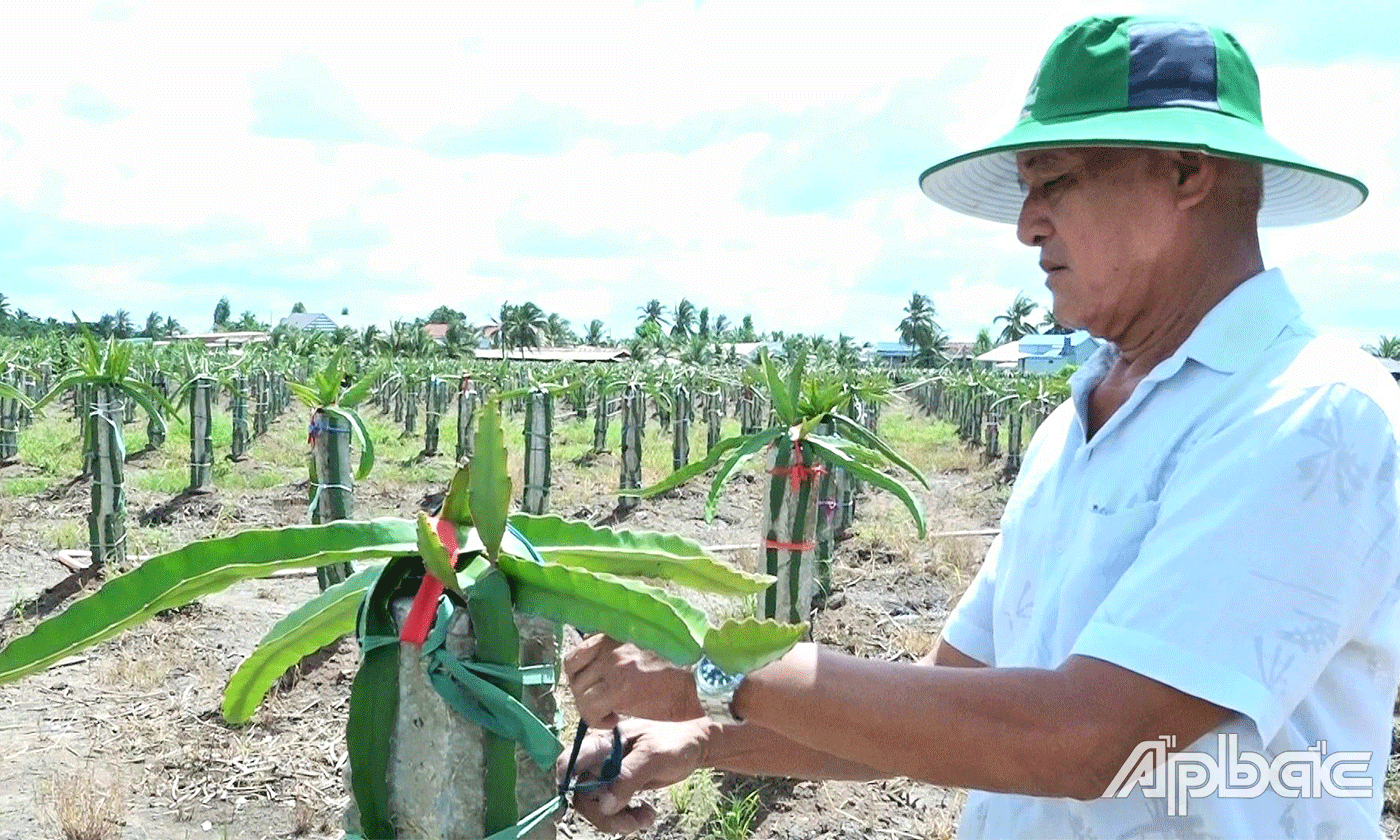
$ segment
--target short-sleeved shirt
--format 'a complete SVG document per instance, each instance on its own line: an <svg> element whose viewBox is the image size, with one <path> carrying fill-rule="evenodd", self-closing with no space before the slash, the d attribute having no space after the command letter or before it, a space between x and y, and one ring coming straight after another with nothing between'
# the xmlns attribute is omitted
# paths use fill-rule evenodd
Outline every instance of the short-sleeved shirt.
<svg viewBox="0 0 1400 840"><path fill-rule="evenodd" d="M1071 379L1072 396L1034 434L989 555L945 626L945 639L956 648L990 666L1055 669L1071 656L1093 657L1126 668L1237 713L1187 749L1216 756L1220 734L1236 734L1238 749L1273 757L1286 750L1369 751L1370 797L1285 797L1270 789L1253 798L1190 798L1182 815L1138 785L1125 797L1084 801L970 791L959 838L1341 838L1381 836L1379 823L1400 665L1400 502L1396 464L1400 438L1400 388L1376 361L1356 347L1319 337L1305 322L1280 273L1275 269L1246 280L1206 316L1175 354L1157 365L1091 440L1086 438L1089 396L1117 358L1113 346L1104 346Z"/></svg>

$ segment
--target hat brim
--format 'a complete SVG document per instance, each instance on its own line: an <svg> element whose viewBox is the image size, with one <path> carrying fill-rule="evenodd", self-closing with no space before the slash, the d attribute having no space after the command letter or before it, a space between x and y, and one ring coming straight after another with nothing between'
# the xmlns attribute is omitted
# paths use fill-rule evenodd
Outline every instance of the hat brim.
<svg viewBox="0 0 1400 840"><path fill-rule="evenodd" d="M921 190L931 199L958 212L991 221L1016 223L1025 195L1019 183L1015 156L1017 152L1048 148L1085 147L1143 147L1197 151L1207 154L1253 161L1262 164L1264 193L1258 220L1260 226L1299 225L1336 218L1358 207L1367 198L1367 189L1359 180L1320 168L1277 143L1256 125L1221 113L1193 107L1157 108L1110 112L1051 121L1025 121L990 146L937 164L920 175Z"/></svg>

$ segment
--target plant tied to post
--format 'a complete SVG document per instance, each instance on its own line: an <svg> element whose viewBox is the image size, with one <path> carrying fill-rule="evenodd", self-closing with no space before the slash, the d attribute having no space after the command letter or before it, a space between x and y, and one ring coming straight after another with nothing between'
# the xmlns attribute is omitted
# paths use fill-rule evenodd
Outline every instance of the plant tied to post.
<svg viewBox="0 0 1400 840"><path fill-rule="evenodd" d="M705 512L707 522L716 515L720 490L750 458L767 450L770 479L765 495L765 518L760 542L765 572L776 580L766 591L758 612L762 617L797 623L807 621L820 577L816 557L818 516L830 516L832 499L820 499L820 479L833 468L895 494L914 518L921 539L927 532L921 504L905 484L881 471L881 467L898 466L927 489L929 484L921 472L872 432L840 410L850 403L851 394L842 377L806 376L806 353L799 353L785 378L764 349L760 351L760 367L779 426L729 438L717 443L704 459L686 466L649 488L619 492L648 497L670 490L718 465L710 487Z"/></svg>
<svg viewBox="0 0 1400 840"><path fill-rule="evenodd" d="M521 701L523 688L553 682L554 662L522 665L516 614L535 616L634 643L684 667L705 656L727 672L749 672L783 655L802 635L803 627L753 619L730 620L714 626L700 608L640 579L645 577L730 596L760 592L772 578L739 571L716 561L690 540L660 533L615 531L557 517L510 514L511 483L497 398L482 404L472 461L455 474L437 515L252 530L197 542L155 557L106 584L0 649L0 684L20 679L154 616L235 583L280 569L384 558L316 596L277 623L228 680L222 714L231 723L247 722L278 677L289 667L347 633L355 632L363 650L352 691L347 737L352 789L363 837L396 838L415 822L391 796L389 755L396 735L401 666L417 661L448 708L482 728L484 751L482 838L519 838L557 812L563 794L543 802L522 820L517 807L516 744L544 771L562 751L556 734ZM476 640L474 655L460 658L443 644L451 618L464 610ZM411 598L412 605L401 622L394 613L394 601Z"/></svg>
<svg viewBox="0 0 1400 840"><path fill-rule="evenodd" d="M132 372L133 345L110 337L102 347L74 312L74 319L80 329L83 352L74 356L72 368L63 374L47 393L33 404L36 412L61 395L71 391L79 408L83 431L85 472L91 475L91 504L88 518L91 559L94 570L109 562L120 566L126 559L126 496L124 474L126 448L123 426L124 399L133 400L147 412L151 423L165 429L162 409L175 416L176 410L161 394Z"/></svg>

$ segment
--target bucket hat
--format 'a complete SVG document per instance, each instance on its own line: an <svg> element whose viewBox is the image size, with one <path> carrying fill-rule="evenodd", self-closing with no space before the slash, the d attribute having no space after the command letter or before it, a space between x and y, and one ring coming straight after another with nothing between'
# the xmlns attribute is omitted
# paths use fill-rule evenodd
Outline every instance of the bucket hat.
<svg viewBox="0 0 1400 840"><path fill-rule="evenodd" d="M1195 151L1211 155L1253 161L1262 164L1264 190L1258 225L1283 226L1323 221L1341 216L1363 203L1368 191L1361 181L1317 166L1281 145L1264 131L1258 79L1251 60L1233 35L1217 28L1178 18L1128 16L1086 18L1067 27L1050 46L1034 79L1015 128L985 148L946 160L926 170L920 177L921 190L933 200L956 211L992 221L1016 223L1024 197L1015 163L1015 152L1042 148L1087 147L1144 147Z"/></svg>

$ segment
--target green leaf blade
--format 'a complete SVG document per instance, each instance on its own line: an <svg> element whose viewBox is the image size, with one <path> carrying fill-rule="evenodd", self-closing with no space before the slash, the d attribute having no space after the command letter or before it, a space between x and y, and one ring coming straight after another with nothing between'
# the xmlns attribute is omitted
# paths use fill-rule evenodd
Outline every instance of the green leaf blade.
<svg viewBox="0 0 1400 840"><path fill-rule="evenodd" d="M447 550L426 514L420 512L417 518L416 535L419 555L422 559L427 573L438 580L447 589L461 595L463 594L457 583L457 574Z"/></svg>
<svg viewBox="0 0 1400 840"><path fill-rule="evenodd" d="M548 562L620 577L643 577L661 579L697 590L737 596L760 592L773 582L773 578L740 570L715 560L696 542L682 537L647 531L617 530L593 526L585 522L566 520L554 515L515 514L510 521Z"/></svg>
<svg viewBox="0 0 1400 840"><path fill-rule="evenodd" d="M765 349L760 352L763 371L769 387L772 404L782 423L789 426L794 425L796 421L796 406L790 398L790 394L776 366L772 361Z"/></svg>
<svg viewBox="0 0 1400 840"><path fill-rule="evenodd" d="M417 554L413 523L393 518L367 521L344 520L327 524L244 531L230 536L197 542L152 558L130 571L110 579L97 591L71 604L67 609L46 619L25 635L15 638L0 653L0 685L36 672L77 651L107 639L167 609L179 607L245 579L264 576L280 569L312 567L342 561Z"/></svg>
<svg viewBox="0 0 1400 840"><path fill-rule="evenodd" d="M728 459L720 468L713 479L706 503L705 514L706 521L711 521L717 512L719 494L723 487L744 463L778 439L783 438L789 431L785 428L776 428L753 434L746 439L729 455Z"/></svg>
<svg viewBox="0 0 1400 840"><path fill-rule="evenodd" d="M832 414L831 416L839 432L843 436L878 452L891 462L910 474L926 489L931 489L927 479L921 471L891 448L886 442L852 419L840 414Z"/></svg>
<svg viewBox="0 0 1400 840"><path fill-rule="evenodd" d="M855 449L860 448L841 440L838 445L832 442L834 439L813 436L807 439L818 451L824 460L842 468L861 480L889 491L904 504L915 521L920 539L927 535L926 518L921 504L911 491L900 482L848 453L842 449L848 445Z"/></svg>
<svg viewBox="0 0 1400 840"><path fill-rule="evenodd" d="M742 437L732 437L718 443L703 460L691 463L649 487L636 490L625 488L617 490L618 495L635 495L644 498L649 498L684 484L692 478L705 472L715 465L729 452L743 443L747 439Z"/></svg>
<svg viewBox="0 0 1400 840"><path fill-rule="evenodd" d="M360 455L357 469L354 476L357 481L363 480L371 473L375 460L375 452L373 441L363 420L358 413L353 410L330 405L321 407L326 413L339 419L346 424L352 433L353 439L358 448Z"/></svg>
<svg viewBox="0 0 1400 840"><path fill-rule="evenodd" d="M338 639L355 631L357 617L363 598L383 570L381 563L359 571L311 599L277 622L239 666L226 684L222 709L223 719L232 724L244 723L251 717L272 686L288 668Z"/></svg>
<svg viewBox="0 0 1400 840"><path fill-rule="evenodd" d="M321 408L324 404L316 391L299 383L289 381L284 383L289 391L296 396L307 406L313 408Z"/></svg>
<svg viewBox="0 0 1400 840"><path fill-rule="evenodd" d="M511 483L498 400L488 399L484 403L477 427L477 433L470 478L470 509L472 521L490 558L494 561L498 554L501 540L505 532L510 507Z"/></svg>
<svg viewBox="0 0 1400 840"><path fill-rule="evenodd" d="M727 621L718 627L709 629L704 640L704 654L721 669L729 673L749 673L782 657L803 637L807 629L801 624L784 624L768 619L745 618Z"/></svg>
<svg viewBox="0 0 1400 840"><path fill-rule="evenodd" d="M586 570L551 564L540 565L503 554L498 559L501 570L510 578L518 610L577 627L586 632L601 632L621 641L634 643L684 668L698 661L708 624L704 614L690 604L651 586Z"/></svg>

